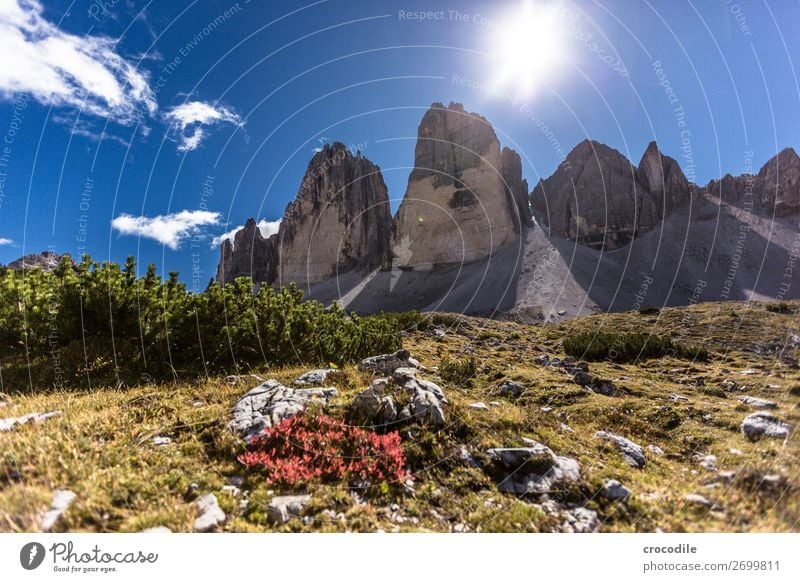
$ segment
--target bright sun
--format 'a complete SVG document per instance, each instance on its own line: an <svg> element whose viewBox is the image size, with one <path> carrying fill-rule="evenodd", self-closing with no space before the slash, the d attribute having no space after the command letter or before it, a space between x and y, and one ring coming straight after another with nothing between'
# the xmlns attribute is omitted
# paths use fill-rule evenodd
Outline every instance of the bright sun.
<svg viewBox="0 0 800 582"><path fill-rule="evenodd" d="M557 67L562 61L565 49L563 17L557 5L552 2L537 2L533 0L522 0L520 7L510 12L500 21L494 34L492 46L490 50L496 70L491 83L493 91L499 94L509 94L514 97L528 97L535 89L538 83L545 80Z"/></svg>

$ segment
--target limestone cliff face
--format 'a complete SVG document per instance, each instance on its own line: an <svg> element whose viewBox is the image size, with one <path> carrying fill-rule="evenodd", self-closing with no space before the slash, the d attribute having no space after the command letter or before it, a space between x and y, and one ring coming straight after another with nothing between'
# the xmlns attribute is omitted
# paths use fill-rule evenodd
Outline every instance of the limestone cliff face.
<svg viewBox="0 0 800 582"><path fill-rule="evenodd" d="M765 163L757 175L744 174L737 176L727 174L720 179L710 181L705 188L706 195L714 200L740 207L744 207L759 213L783 217L800 212L800 158L793 148L786 148Z"/></svg>
<svg viewBox="0 0 800 582"><path fill-rule="evenodd" d="M529 190L527 181L522 178L522 168L521 159L518 153L512 149L504 147L501 154L502 158L502 175L509 194L517 205L518 221L515 219L515 225L519 224L528 227L533 225L532 216L529 201Z"/></svg>
<svg viewBox="0 0 800 582"><path fill-rule="evenodd" d="M636 178L645 188L653 198L661 219L670 213L676 208L688 203L691 196L691 185L676 160L662 154L654 140L648 146L637 167Z"/></svg>
<svg viewBox="0 0 800 582"><path fill-rule="evenodd" d="M520 225L525 223L525 218L521 219L517 197L523 184L517 156L509 151L505 165L498 140L490 124L480 115L465 112L462 105L451 103L446 109L441 103L434 103L420 123L415 151L415 167L410 176L406 192L394 222L392 241L392 264L398 267L425 268L485 258L506 244L519 239Z"/></svg>
<svg viewBox="0 0 800 582"><path fill-rule="evenodd" d="M239 277L250 277L255 282L264 282L271 283L275 278L277 263L277 255L276 234L265 239L255 220L251 218L247 222L244 227L235 234L233 242L229 240L223 241L221 248L221 259L218 267L216 281L222 283L232 282Z"/></svg>
<svg viewBox="0 0 800 582"><path fill-rule="evenodd" d="M532 206L553 234L574 240L590 247L612 249L627 245L634 237L655 227L664 216L658 196L652 195L641 179L659 187L665 185L665 180L659 179L656 156L645 154L646 169L640 172L619 152L599 142L585 140L574 148L552 176L539 182L531 196ZM667 192L670 199L688 196L672 192L673 182L680 182L675 168L665 166L663 172L669 179L666 189L662 188L661 195Z"/></svg>
<svg viewBox="0 0 800 582"><path fill-rule="evenodd" d="M57 268L64 256L70 256L68 253L60 254L48 250L37 254L32 254L26 255L8 264L8 268L12 270L18 270L41 269L46 272L50 272ZM73 264L75 262L70 258Z"/></svg>
<svg viewBox="0 0 800 582"><path fill-rule="evenodd" d="M335 143L326 146L315 155L309 164L295 200L287 206L276 240L279 261L274 282L284 286L290 283L306 284L320 281L351 269L367 269L380 266L387 259L392 221L387 190L379 167L358 153L354 154L343 144Z"/></svg>

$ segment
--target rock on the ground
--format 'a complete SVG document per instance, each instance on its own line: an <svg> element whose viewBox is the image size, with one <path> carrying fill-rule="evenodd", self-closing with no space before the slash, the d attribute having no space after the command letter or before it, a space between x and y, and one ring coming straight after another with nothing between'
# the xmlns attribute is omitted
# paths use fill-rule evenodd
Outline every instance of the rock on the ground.
<svg viewBox="0 0 800 582"><path fill-rule="evenodd" d="M643 448L639 445L630 440L618 435L604 431L597 431L592 438L607 440L614 443L625 461L630 465L637 468L643 468L646 463L646 459Z"/></svg>
<svg viewBox="0 0 800 582"><path fill-rule="evenodd" d="M739 400L746 405L758 409L776 409L778 406L776 402L756 397L743 395L738 397Z"/></svg>
<svg viewBox="0 0 800 582"><path fill-rule="evenodd" d="M770 413L761 411L751 414L744 419L741 426L742 433L749 441L756 441L763 437L774 438L787 438L791 430L791 426Z"/></svg>
<svg viewBox="0 0 800 582"><path fill-rule="evenodd" d="M317 369L306 372L295 379L292 383L294 387L324 386L328 384L339 376L345 375L342 371L334 368L328 368L326 369Z"/></svg>
<svg viewBox="0 0 800 582"><path fill-rule="evenodd" d="M194 523L194 532L208 532L225 522L226 518L225 514L219 506L216 496L211 493L207 493L198 498L197 503L198 512L199 514Z"/></svg>
<svg viewBox="0 0 800 582"><path fill-rule="evenodd" d="M707 508L712 511L720 511L723 509L722 506L700 494L688 494L683 497L684 501L690 504L699 506Z"/></svg>
<svg viewBox="0 0 800 582"><path fill-rule="evenodd" d="M77 494L69 490L61 489L54 492L50 507L43 516L40 522L40 527L41 531L46 533L51 531L51 530L74 500Z"/></svg>
<svg viewBox="0 0 800 582"><path fill-rule="evenodd" d="M445 415L442 407L448 402L441 388L432 382L417 378L415 368L400 367L394 369L392 378L381 378L374 381L371 387L358 394L350 406L350 415L358 422L366 422L378 426L414 421L420 424L438 427L445 426Z"/></svg>
<svg viewBox="0 0 800 582"><path fill-rule="evenodd" d="M313 402L328 403L330 399L337 395L337 390L333 388L299 388L295 389L284 386L275 380L269 380L246 393L233 407L231 420L228 424L228 429L235 432L248 441L259 435L264 429L269 428L288 418L304 411L307 406Z"/></svg>
<svg viewBox="0 0 800 582"><path fill-rule="evenodd" d="M695 456L695 458L699 465L709 471L715 472L718 471L717 461L717 457L714 455L703 455L699 454Z"/></svg>
<svg viewBox="0 0 800 582"><path fill-rule="evenodd" d="M19 417L15 417L0 419L0 432L7 432L12 430L15 426L29 423L38 424L44 422L49 419L62 415L62 411L58 410L54 411L41 413L31 413Z"/></svg>
<svg viewBox="0 0 800 582"><path fill-rule="evenodd" d="M607 499L612 500L625 501L631 496L631 491L619 481L614 479L610 479L605 481L601 495Z"/></svg>
<svg viewBox="0 0 800 582"><path fill-rule="evenodd" d="M655 455L659 456L663 456L665 454L664 450L660 447L654 444L650 444L649 446L648 444L647 450Z"/></svg>
<svg viewBox="0 0 800 582"><path fill-rule="evenodd" d="M284 524L294 517L299 516L311 498L311 495L293 495L289 496L278 496L271 499L268 505L268 520L272 523L276 525Z"/></svg>
<svg viewBox="0 0 800 582"><path fill-rule="evenodd" d="M521 385L515 381L506 380L500 385L498 389L498 393L503 396L514 398L521 396L523 390Z"/></svg>
<svg viewBox="0 0 800 582"><path fill-rule="evenodd" d="M616 394L616 387L611 381L607 380L600 380L596 378L591 382L590 388L594 392L606 396L610 397L614 397Z"/></svg>
<svg viewBox="0 0 800 582"><path fill-rule="evenodd" d="M504 492L512 493L519 496L530 494L546 494L554 489L577 481L580 477L580 466L577 460L569 457L556 455L549 447L530 439L523 439L526 447L488 449L486 453L494 463L491 468L500 478L499 489Z"/></svg>
<svg viewBox="0 0 800 582"><path fill-rule="evenodd" d="M489 410L489 407L483 402L476 402L471 404L470 403L469 407L476 410L480 410L482 411Z"/></svg>
<svg viewBox="0 0 800 582"><path fill-rule="evenodd" d="M371 371L375 373L387 375L394 373L397 368L419 368L419 362L412 358L408 350L402 349L390 354L386 354L370 357L363 360L357 368L361 371Z"/></svg>
<svg viewBox="0 0 800 582"><path fill-rule="evenodd" d="M563 515L565 519L561 526L561 532L566 533L596 533L599 527L599 521L597 512L583 507L577 507L564 512Z"/></svg>

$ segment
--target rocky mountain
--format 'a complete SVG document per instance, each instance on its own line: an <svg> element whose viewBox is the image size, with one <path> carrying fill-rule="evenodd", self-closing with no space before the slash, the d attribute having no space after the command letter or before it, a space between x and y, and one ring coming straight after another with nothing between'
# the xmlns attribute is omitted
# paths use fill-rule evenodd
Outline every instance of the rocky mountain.
<svg viewBox="0 0 800 582"><path fill-rule="evenodd" d="M735 176L727 174L720 179L710 181L705 188L706 195L717 201L751 210L757 212L780 217L788 216L800 212L800 156L791 148L786 148L765 163L757 175L746 174Z"/></svg>
<svg viewBox="0 0 800 582"><path fill-rule="evenodd" d="M551 177L539 182L531 195L532 207L552 234L573 240L590 247L612 249L627 245L638 234L642 234L654 228L663 219L665 199L670 207L674 199L688 199L688 192L677 192L683 174L672 159L662 160L655 144L651 144L643 158L643 169L639 170L620 152L596 141L584 140L573 149ZM661 195L653 195L648 188L648 184L658 189Z"/></svg>
<svg viewBox="0 0 800 582"><path fill-rule="evenodd" d="M270 283L274 280L278 262L277 247L277 235L275 234L267 238L263 236L255 220L251 218L246 223L244 227L235 234L233 242L229 239L224 240L221 247L221 259L218 267L216 280L222 283L234 281L238 277L246 276L251 278L256 282L265 282Z"/></svg>
<svg viewBox="0 0 800 582"><path fill-rule="evenodd" d="M48 272L53 270L57 267L64 256L70 256L67 254L59 254L50 250L39 253L35 253L26 255L8 264L7 267L13 270L22 270L39 268Z"/></svg>
<svg viewBox="0 0 800 582"><path fill-rule="evenodd" d="M303 285L320 281L352 269L360 272L381 266L388 254L392 220L389 205L387 189L379 168L358 152L354 154L343 143L325 145L310 161L295 200L287 206L278 232L265 239L254 219L248 220L244 228L237 232L233 241L225 240L221 248L221 258L217 273L217 282L229 282L240 276L252 277L254 281L283 285L293 282Z"/></svg>
<svg viewBox="0 0 800 582"><path fill-rule="evenodd" d="M296 198L286 209L277 237L279 260L276 282L280 284L296 283L306 284L320 281L352 269L365 270L380 266L387 258L392 220L387 189L379 167L357 152L353 154L343 143L337 143L327 145L310 161Z"/></svg>
<svg viewBox="0 0 800 582"><path fill-rule="evenodd" d="M420 122L415 153L415 166L410 176L405 196L395 218L392 239L392 263L395 267L424 269L486 258L505 245L519 239L521 229L530 219L523 193L528 189L522 178L519 156L509 149L503 156L498 138L488 120L476 114L466 112L461 104L452 103L447 107L435 102Z"/></svg>

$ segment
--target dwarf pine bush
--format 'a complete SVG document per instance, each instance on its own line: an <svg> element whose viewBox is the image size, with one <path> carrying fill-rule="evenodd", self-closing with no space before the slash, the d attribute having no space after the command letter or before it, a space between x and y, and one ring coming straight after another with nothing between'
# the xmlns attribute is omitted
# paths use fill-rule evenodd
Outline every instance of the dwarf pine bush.
<svg viewBox="0 0 800 582"><path fill-rule="evenodd" d="M670 356L678 358L703 361L708 360L708 353L706 349L701 347L686 347L676 343L667 337L640 333L582 332L569 335L563 340L563 348L568 355L585 360L594 361L608 360L620 363L632 363L643 360Z"/></svg>
<svg viewBox="0 0 800 582"><path fill-rule="evenodd" d="M0 364L8 378L18 371L31 369L36 384L86 385L88 375L93 385L132 383L218 373L239 372L258 365L289 365L293 364L338 365L401 348L400 327L394 319L379 316L365 317L349 314L335 304L328 308L316 301L306 301L295 285L278 290L262 284L255 293L251 280L243 278L224 286L210 284L203 293L190 293L174 271L163 281L151 264L143 276L136 276L136 265L131 257L124 266L113 263L96 263L87 256L76 266L67 256L52 273L36 269L24 271L0 269Z"/></svg>

